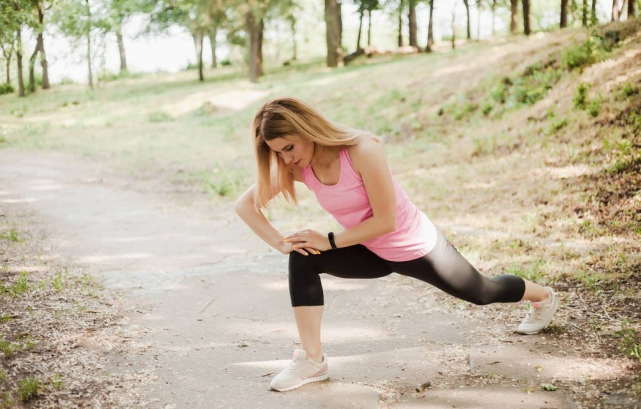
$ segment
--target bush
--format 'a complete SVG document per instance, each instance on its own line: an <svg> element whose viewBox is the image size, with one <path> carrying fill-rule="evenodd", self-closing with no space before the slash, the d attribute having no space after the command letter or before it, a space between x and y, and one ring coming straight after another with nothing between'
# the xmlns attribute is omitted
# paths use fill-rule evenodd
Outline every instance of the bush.
<svg viewBox="0 0 641 409"><path fill-rule="evenodd" d="M627 82L624 87L622 91L623 96L627 98L635 95L639 93L639 89L638 88L633 86L630 82Z"/></svg>
<svg viewBox="0 0 641 409"><path fill-rule="evenodd" d="M573 97L573 103L575 108L580 109L585 109L587 102L587 92L591 86L584 82L579 84L576 92Z"/></svg>
<svg viewBox="0 0 641 409"><path fill-rule="evenodd" d="M596 45L595 39L591 36L579 46L568 50L562 55L562 66L571 71L575 69L584 67L596 62L597 58L595 49Z"/></svg>
<svg viewBox="0 0 641 409"><path fill-rule="evenodd" d="M601 107L601 98L600 97L594 99L590 101L587 107L587 111L589 115L593 117L597 117L600 111Z"/></svg>
<svg viewBox="0 0 641 409"><path fill-rule="evenodd" d="M9 94L13 93L15 90L13 86L9 83L3 83L5 84L0 84L0 95Z"/></svg>

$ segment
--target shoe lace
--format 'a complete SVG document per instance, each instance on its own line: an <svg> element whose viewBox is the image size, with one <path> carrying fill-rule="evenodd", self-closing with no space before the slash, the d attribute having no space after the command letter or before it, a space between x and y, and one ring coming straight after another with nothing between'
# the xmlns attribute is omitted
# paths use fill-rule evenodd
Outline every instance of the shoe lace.
<svg viewBox="0 0 641 409"><path fill-rule="evenodd" d="M288 372L292 372L306 364L305 360L295 359L293 359L285 369L284 371Z"/></svg>

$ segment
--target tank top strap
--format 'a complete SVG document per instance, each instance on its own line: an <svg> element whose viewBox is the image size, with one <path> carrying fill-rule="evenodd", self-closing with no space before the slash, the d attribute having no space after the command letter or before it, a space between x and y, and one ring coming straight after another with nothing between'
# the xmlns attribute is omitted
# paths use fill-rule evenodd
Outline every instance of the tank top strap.
<svg viewBox="0 0 641 409"><path fill-rule="evenodd" d="M341 166L341 179L345 181L349 180L353 182L363 182L360 176L353 167L353 163L349 154L348 148L346 147L341 149L339 153Z"/></svg>

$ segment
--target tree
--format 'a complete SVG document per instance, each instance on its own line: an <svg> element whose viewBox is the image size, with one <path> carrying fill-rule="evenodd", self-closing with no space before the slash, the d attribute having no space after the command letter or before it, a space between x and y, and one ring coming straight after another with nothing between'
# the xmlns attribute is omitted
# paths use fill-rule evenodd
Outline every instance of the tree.
<svg viewBox="0 0 641 409"><path fill-rule="evenodd" d="M398 47L403 47L404 45L404 41L402 32L403 28L403 0L399 0L398 21Z"/></svg>
<svg viewBox="0 0 641 409"><path fill-rule="evenodd" d="M87 61L88 75L87 79L89 87L93 90L92 45L92 32L99 29L104 34L107 30L108 25L103 15L97 11L105 11L97 8L95 13L92 9L92 5L89 0L63 0L54 11L52 16L52 20L58 27L63 34L76 42L73 46L78 46L80 42L85 42L86 50L85 56Z"/></svg>
<svg viewBox="0 0 641 409"><path fill-rule="evenodd" d="M636 0L629 0L628 3L628 8L627 12L628 18L634 18L636 15Z"/></svg>
<svg viewBox="0 0 641 409"><path fill-rule="evenodd" d="M568 23L567 19L568 13L568 0L561 0L560 24L560 28L566 28Z"/></svg>
<svg viewBox="0 0 641 409"><path fill-rule="evenodd" d="M511 0L510 5L511 3L511 10L510 29L510 33L515 35L518 31L518 0Z"/></svg>
<svg viewBox="0 0 641 409"><path fill-rule="evenodd" d="M495 34L495 20L496 14L497 0L492 0L491 6L492 20L492 24L491 35L494 36Z"/></svg>
<svg viewBox="0 0 641 409"><path fill-rule="evenodd" d="M16 17L13 2L0 2L0 47L6 63L6 83L10 85L11 79L11 70L10 66L12 57L15 52L16 44L16 36L18 25L18 21Z"/></svg>
<svg viewBox="0 0 641 409"><path fill-rule="evenodd" d="M14 0L12 3L13 9L10 15L13 20L13 26L15 30L15 49L18 73L17 72L18 80L19 97L25 97L25 91L23 73L23 65L22 29L23 25L28 19L28 9L29 5L26 1Z"/></svg>
<svg viewBox="0 0 641 409"><path fill-rule="evenodd" d="M464 5L466 10L466 17L467 19L466 30L467 40L471 39L471 28L470 15L469 0L463 0Z"/></svg>
<svg viewBox="0 0 641 409"><path fill-rule="evenodd" d="M587 27L588 25L588 0L583 0L582 7L582 25L583 27Z"/></svg>
<svg viewBox="0 0 641 409"><path fill-rule="evenodd" d="M147 32L163 32L169 29L172 25L176 24L185 28L189 31L193 38L198 70L199 81L204 81L203 46L204 37L209 35L215 57L215 39L218 28L223 22L227 21L226 10L234 5L236 10L236 15L244 28L250 41L260 39L260 45L258 49L262 54L262 31L264 27L263 20L268 0L260 0L249 2L240 2L236 5L233 1L219 0L166 0L160 1L146 0L152 7L149 25ZM262 57L254 62L262 64ZM261 30L259 34L248 30ZM262 68L257 71L262 75ZM253 13L250 20L248 14ZM251 22L251 27L247 24Z"/></svg>
<svg viewBox="0 0 641 409"><path fill-rule="evenodd" d="M529 36L531 34L530 21L530 0L522 0L522 6L524 26L524 33Z"/></svg>
<svg viewBox="0 0 641 409"><path fill-rule="evenodd" d="M619 15L618 0L613 0L612 7L612 12L611 21L618 21L619 19Z"/></svg>
<svg viewBox="0 0 641 409"><path fill-rule="evenodd" d="M482 0L476 0L477 10L477 40L481 40L481 16L483 8L483 4Z"/></svg>
<svg viewBox="0 0 641 409"><path fill-rule="evenodd" d="M356 0L354 4L358 4L359 20L359 27L357 37L356 51L362 48L360 45L361 44L362 30L362 25L364 17L366 11L368 15L368 45L372 44L371 43L371 12L379 7L379 0Z"/></svg>
<svg viewBox="0 0 641 409"><path fill-rule="evenodd" d="M596 4L597 0L592 0L591 9L590 19L591 25L596 25L598 22L598 20L596 12Z"/></svg>
<svg viewBox="0 0 641 409"><path fill-rule="evenodd" d="M416 0L408 0L408 12L409 34L409 46L418 48L417 35L417 31L416 8Z"/></svg>
<svg viewBox="0 0 641 409"><path fill-rule="evenodd" d="M120 64L120 72L123 73L128 71L125 45L122 31L124 25L131 16L137 12L150 13L152 10L151 4L145 2L141 2L134 0L108 0L106 5L107 9L107 13L108 23L116 36L117 44L119 52Z"/></svg>
<svg viewBox="0 0 641 409"><path fill-rule="evenodd" d="M28 88L29 92L35 92L35 61L39 52L42 70L42 85L43 89L49 89L50 85L48 75L48 64L45 51L43 33L45 28L44 21L45 6L43 1L32 1L31 4L35 13L37 14L37 21L32 19L34 31L37 32L36 46L34 51L29 60L29 81Z"/></svg>
<svg viewBox="0 0 641 409"><path fill-rule="evenodd" d="M429 0L429 15L428 28L427 33L428 31L428 36L427 43L425 51L428 52L432 52L432 47L434 43L433 28L433 24L434 4L435 0Z"/></svg>
<svg viewBox="0 0 641 409"><path fill-rule="evenodd" d="M327 66L332 67L343 66L342 37L341 4L338 0L325 0L325 13L326 33L327 55Z"/></svg>

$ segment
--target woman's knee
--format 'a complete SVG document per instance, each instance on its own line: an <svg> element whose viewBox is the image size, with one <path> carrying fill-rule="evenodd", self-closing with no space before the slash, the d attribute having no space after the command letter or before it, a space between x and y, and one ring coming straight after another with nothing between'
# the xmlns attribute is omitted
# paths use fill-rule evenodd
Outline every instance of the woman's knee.
<svg viewBox="0 0 641 409"><path fill-rule="evenodd" d="M296 275L302 272L309 272L310 268L314 268L313 261L310 256L305 256L295 251L294 251L289 254L289 275Z"/></svg>

